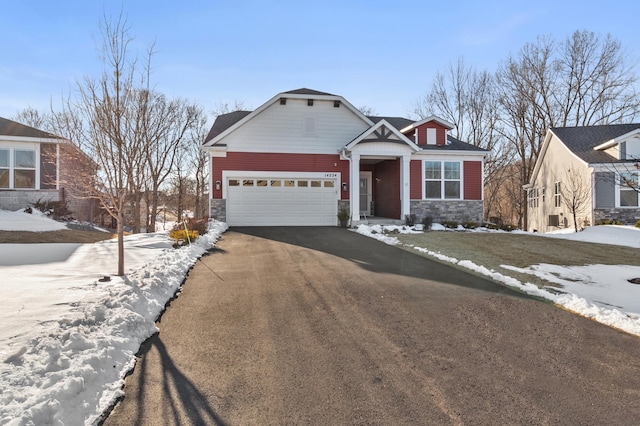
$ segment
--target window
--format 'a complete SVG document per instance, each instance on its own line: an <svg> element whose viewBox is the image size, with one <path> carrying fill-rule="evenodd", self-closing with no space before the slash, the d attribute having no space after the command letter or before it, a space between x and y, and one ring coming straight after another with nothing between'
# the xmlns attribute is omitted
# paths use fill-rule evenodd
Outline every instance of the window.
<svg viewBox="0 0 640 426"><path fill-rule="evenodd" d="M460 199L461 195L461 171L460 162L424 161L425 188L425 198L430 199Z"/></svg>
<svg viewBox="0 0 640 426"><path fill-rule="evenodd" d="M554 207L561 207L561 183L559 182L555 182L554 185Z"/></svg>
<svg viewBox="0 0 640 426"><path fill-rule="evenodd" d="M256 186L261 187L266 187L267 185L267 180L257 180L256 182Z"/></svg>
<svg viewBox="0 0 640 426"><path fill-rule="evenodd" d="M6 149L0 149L0 188L33 189L37 188L36 173L37 155L34 149Z"/></svg>
<svg viewBox="0 0 640 426"><path fill-rule="evenodd" d="M239 180L235 179L231 179L228 181L228 185L231 186L239 186Z"/></svg>
<svg viewBox="0 0 640 426"><path fill-rule="evenodd" d="M427 130L426 128L427 145L436 145L437 143L436 139L437 137L437 129L433 128L428 128Z"/></svg>
<svg viewBox="0 0 640 426"><path fill-rule="evenodd" d="M273 187L280 187L281 185L281 180L271 180L270 182L270 186Z"/></svg>
<svg viewBox="0 0 640 426"><path fill-rule="evenodd" d="M321 187L321 181L311 181L311 187Z"/></svg>
<svg viewBox="0 0 640 426"><path fill-rule="evenodd" d="M638 175L635 173L629 172L620 173L619 191L620 199L620 207L638 207L638 195L637 191L638 185Z"/></svg>
<svg viewBox="0 0 640 426"><path fill-rule="evenodd" d="M9 188L10 176L9 151L8 149L0 149L0 188Z"/></svg>
<svg viewBox="0 0 640 426"><path fill-rule="evenodd" d="M308 181L304 180L299 180L298 183L298 187L308 187Z"/></svg>
<svg viewBox="0 0 640 426"><path fill-rule="evenodd" d="M328 187L333 188L334 186L334 182L332 181L324 181L324 187L326 188L330 188Z"/></svg>
<svg viewBox="0 0 640 426"><path fill-rule="evenodd" d="M534 188L529 190L528 195L528 207L531 208L537 208L539 204L539 193L537 188Z"/></svg>
<svg viewBox="0 0 640 426"><path fill-rule="evenodd" d="M246 187L247 186L254 186L254 180L250 179L247 179L242 181L242 186Z"/></svg>

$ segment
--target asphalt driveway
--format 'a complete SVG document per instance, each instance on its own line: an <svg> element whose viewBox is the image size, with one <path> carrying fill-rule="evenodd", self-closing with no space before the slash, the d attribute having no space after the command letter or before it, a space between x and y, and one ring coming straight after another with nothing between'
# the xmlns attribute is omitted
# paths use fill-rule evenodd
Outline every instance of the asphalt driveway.
<svg viewBox="0 0 640 426"><path fill-rule="evenodd" d="M339 228L234 228L223 236L216 249L193 268L178 299L174 300L159 322L160 333L145 344L133 374L127 378L124 398L104 423L108 425L205 424L476 424L637 424L640 413L640 340L534 299L524 297L490 281Z"/></svg>

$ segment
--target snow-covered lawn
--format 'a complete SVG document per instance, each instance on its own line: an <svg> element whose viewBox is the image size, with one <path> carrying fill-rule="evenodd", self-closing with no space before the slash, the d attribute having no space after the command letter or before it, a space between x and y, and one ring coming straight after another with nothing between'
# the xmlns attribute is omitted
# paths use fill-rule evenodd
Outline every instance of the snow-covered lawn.
<svg viewBox="0 0 640 426"><path fill-rule="evenodd" d="M113 277L105 283L99 280L116 272L116 240L109 240L93 244L0 244L0 341L0 424L15 425L66 425L94 424L121 394L124 376L134 366L134 356L143 341L157 331L155 321L167 302L174 296L189 269L205 251L213 246L226 227L224 223L212 223L208 234L199 238L194 244L176 250L172 248L167 232L133 235L125 238L126 277ZM0 211L0 230L44 231L65 229L64 225L37 214L31 214Z"/></svg>
<svg viewBox="0 0 640 426"><path fill-rule="evenodd" d="M531 265L526 268L518 268L508 265L499 265L506 269L537 276L556 285L541 288L531 283L524 282L464 259L457 259L428 248L412 246L412 248L433 257L477 272L502 283L535 296L545 298L574 312L640 337L640 285L627 282L631 278L640 277L640 267L625 265L605 265L597 264L581 266L568 266L544 264ZM566 230L560 232L534 235L543 237L562 238L586 242L621 245L640 249L640 230L630 226L594 226L577 233ZM421 232L411 228L400 226L360 225L355 232L375 238L388 244L399 245L400 241L388 233L393 232L406 233ZM434 224L431 231L448 231L442 225ZM485 229L464 232L492 232Z"/></svg>

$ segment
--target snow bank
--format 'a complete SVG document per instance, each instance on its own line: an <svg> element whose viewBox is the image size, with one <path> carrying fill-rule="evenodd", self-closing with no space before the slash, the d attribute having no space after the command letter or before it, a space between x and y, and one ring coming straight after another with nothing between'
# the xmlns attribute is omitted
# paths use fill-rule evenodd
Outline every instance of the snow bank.
<svg viewBox="0 0 640 426"><path fill-rule="evenodd" d="M26 213L22 210L14 212L5 210L0 210L0 230L11 231L31 231L35 232L52 231L68 229L64 223L58 222L47 217L41 212L34 209L31 214Z"/></svg>
<svg viewBox="0 0 640 426"><path fill-rule="evenodd" d="M96 280L87 283L75 282L76 286L86 293L90 302L80 301L72 303L66 315L53 321L46 334L33 337L26 345L14 348L13 353L6 355L0 365L0 424L14 425L37 424L64 424L75 425L95 423L122 393L125 374L133 368L136 353L144 341L158 330L155 322L167 303L178 290L189 269L205 251L213 246L220 234L226 230L226 223L212 223L208 234L200 237L194 244L177 249L156 248L156 255L135 271L123 277L113 277L110 282L101 283ZM158 234L146 234L152 242ZM135 236L143 241L145 236Z"/></svg>

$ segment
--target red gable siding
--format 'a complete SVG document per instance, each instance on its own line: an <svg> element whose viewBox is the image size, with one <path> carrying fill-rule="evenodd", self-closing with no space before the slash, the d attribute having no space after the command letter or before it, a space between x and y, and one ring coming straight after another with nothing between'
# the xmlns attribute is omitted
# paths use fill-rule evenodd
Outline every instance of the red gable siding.
<svg viewBox="0 0 640 426"><path fill-rule="evenodd" d="M422 199L423 195L422 170L422 160L410 160L410 199L417 200Z"/></svg>
<svg viewBox="0 0 640 426"><path fill-rule="evenodd" d="M464 199L469 200L482 200L482 163L479 161L464 161L463 165L464 187Z"/></svg>
<svg viewBox="0 0 640 426"><path fill-rule="evenodd" d="M427 145L427 128L436 128L436 145L444 145L446 141L446 128L435 122L431 121L421 125L416 129L418 133L418 145Z"/></svg>
<svg viewBox="0 0 640 426"><path fill-rule="evenodd" d="M296 154L274 153L258 153L228 152L226 157L212 157L212 183L213 193L212 198L222 198L222 190L215 190L215 181L222 181L222 174L223 170L246 171L257 171L274 172L278 171L295 172L312 172L341 173L341 183L346 181L349 186L349 163L345 160L340 160L339 154ZM341 199L349 199L349 191L344 191L340 189Z"/></svg>

